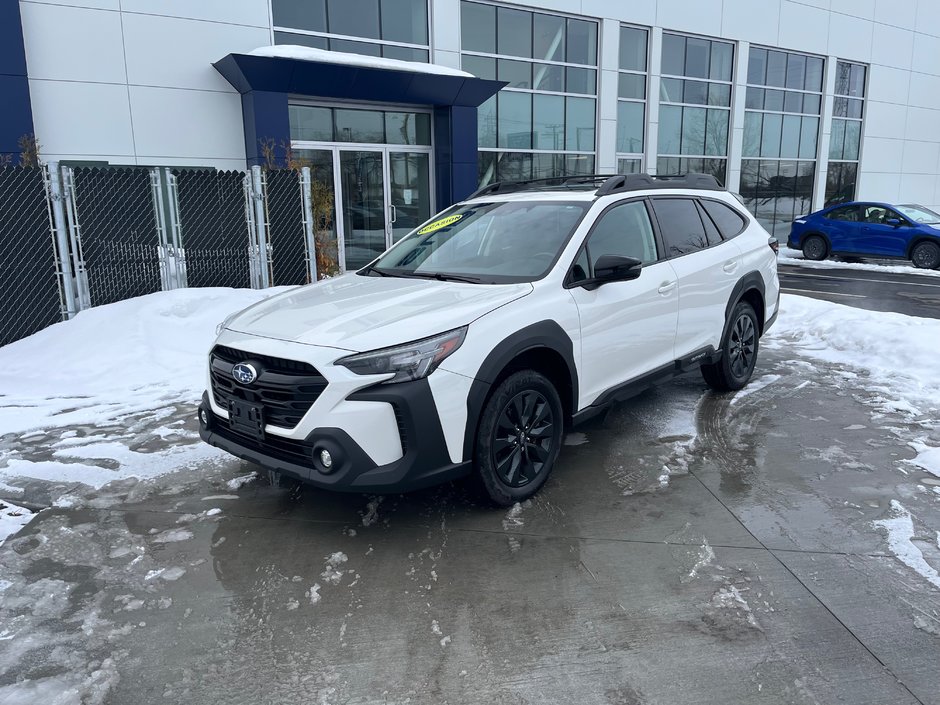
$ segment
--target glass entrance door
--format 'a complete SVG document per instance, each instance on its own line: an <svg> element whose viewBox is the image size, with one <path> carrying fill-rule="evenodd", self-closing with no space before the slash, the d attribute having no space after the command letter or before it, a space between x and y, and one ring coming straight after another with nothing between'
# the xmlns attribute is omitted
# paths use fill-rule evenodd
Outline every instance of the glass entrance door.
<svg viewBox="0 0 940 705"><path fill-rule="evenodd" d="M388 151L389 186L389 198L391 226L391 245L422 223L429 219L432 214L430 187L430 154L423 152L410 152Z"/></svg>
<svg viewBox="0 0 940 705"><path fill-rule="evenodd" d="M386 249L388 240L386 216L388 211L385 184L384 152L339 149L339 182L341 198L340 208L345 266L347 270L357 269L367 264Z"/></svg>

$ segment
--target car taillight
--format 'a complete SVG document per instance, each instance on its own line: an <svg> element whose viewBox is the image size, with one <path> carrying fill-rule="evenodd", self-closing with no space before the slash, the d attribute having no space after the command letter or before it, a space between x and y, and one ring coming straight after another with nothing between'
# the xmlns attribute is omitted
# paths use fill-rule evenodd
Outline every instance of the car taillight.
<svg viewBox="0 0 940 705"><path fill-rule="evenodd" d="M779 242L776 238L772 237L768 239L768 244L775 254L779 254Z"/></svg>

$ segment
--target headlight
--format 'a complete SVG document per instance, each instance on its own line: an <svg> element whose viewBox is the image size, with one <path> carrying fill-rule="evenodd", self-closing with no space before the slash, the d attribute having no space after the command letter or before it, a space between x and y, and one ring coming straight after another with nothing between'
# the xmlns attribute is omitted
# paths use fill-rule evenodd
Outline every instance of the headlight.
<svg viewBox="0 0 940 705"><path fill-rule="evenodd" d="M228 327L229 323L240 313L240 311L236 311L228 316L221 322L216 326L215 333L217 337L223 330Z"/></svg>
<svg viewBox="0 0 940 705"><path fill-rule="evenodd" d="M421 379L429 375L449 356L459 348L465 338L467 326L437 336L398 346L350 356L337 360L335 364L343 366L359 375L375 375L393 373L395 375L381 383L386 384L410 381Z"/></svg>

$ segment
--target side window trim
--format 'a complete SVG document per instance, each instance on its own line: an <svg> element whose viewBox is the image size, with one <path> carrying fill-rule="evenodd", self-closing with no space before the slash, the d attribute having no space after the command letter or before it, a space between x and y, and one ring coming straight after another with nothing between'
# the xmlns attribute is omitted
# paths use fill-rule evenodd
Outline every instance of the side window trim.
<svg viewBox="0 0 940 705"><path fill-rule="evenodd" d="M654 202L657 200L690 200L701 218L701 211L705 211L698 202L701 200L697 196L687 195L663 195L661 196L653 196L650 200ZM668 260L672 260L691 255L716 247L720 246L729 241L722 239L720 242L689 252L673 255L666 255L663 259ZM664 245L665 240L661 236L659 231L661 226L658 220L658 216L654 203L650 209L652 211L658 236L658 241L662 242L663 252L667 251ZM703 221L702 225L704 232L705 226ZM721 231L716 227L716 229L721 235Z"/></svg>
<svg viewBox="0 0 940 705"><path fill-rule="evenodd" d="M660 235L655 214L648 197L638 196L619 200L610 204L602 210L594 220L581 245L570 263L563 281L563 288L570 289L578 285L571 280L574 268L583 253L587 253L588 267L593 270L590 254L589 242L596 229L598 224L610 211L619 206L634 202L642 202L645 208L653 231L657 257L656 261L640 265L644 267L662 262L667 259L664 255L664 244ZM589 272L590 277L593 272Z"/></svg>
<svg viewBox="0 0 940 705"><path fill-rule="evenodd" d="M698 200L700 204L707 202L712 202L729 209L741 219L742 224L739 230L732 234L727 236L708 212L704 205L702 209L713 223L724 241L728 241L743 233L747 228L750 222L749 218L742 213L736 208L725 202L719 199L703 197L699 197Z"/></svg>

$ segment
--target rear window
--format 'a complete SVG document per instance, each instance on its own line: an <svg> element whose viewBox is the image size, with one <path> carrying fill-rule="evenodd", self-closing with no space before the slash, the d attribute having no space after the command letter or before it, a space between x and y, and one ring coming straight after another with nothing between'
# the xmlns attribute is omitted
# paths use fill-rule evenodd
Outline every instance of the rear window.
<svg viewBox="0 0 940 705"><path fill-rule="evenodd" d="M694 200L689 198L654 198L653 205L665 245L667 257L676 257L700 250L709 246L705 230Z"/></svg>
<svg viewBox="0 0 940 705"><path fill-rule="evenodd" d="M747 222L745 218L732 208L720 202L708 200L702 200L700 203L708 215L715 224L725 240L731 239L741 233L744 229Z"/></svg>

